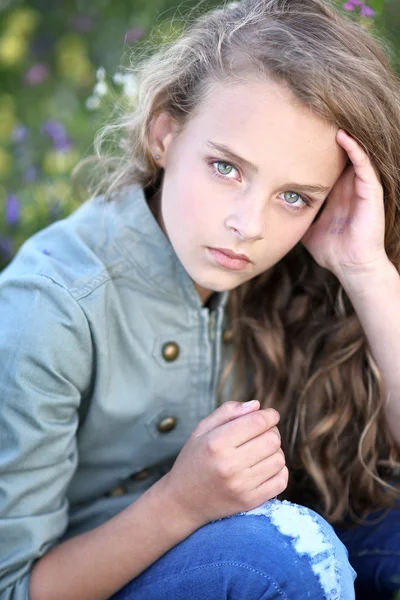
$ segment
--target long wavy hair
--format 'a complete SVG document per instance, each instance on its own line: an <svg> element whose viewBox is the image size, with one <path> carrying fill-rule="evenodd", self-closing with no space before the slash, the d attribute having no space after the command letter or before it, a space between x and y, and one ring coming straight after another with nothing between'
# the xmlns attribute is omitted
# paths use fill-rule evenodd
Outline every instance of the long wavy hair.
<svg viewBox="0 0 400 600"><path fill-rule="evenodd" d="M290 476L285 498L311 506L333 524L357 521L374 509L391 506L400 495L395 480L400 454L392 440L384 418L385 386L353 307L336 277L318 265L300 243L271 269L230 292L229 311L234 333L234 352L230 367L234 370L238 399L258 398L264 407L273 406L281 413L280 430ZM140 91L135 109L101 131L95 141L97 169L94 191L105 191L110 198L125 185L139 182L148 192L162 185L162 174L153 160L149 142L149 130L154 114L165 111L173 115L182 129L206 97L208 84L216 80L245 80L250 72L285 84L304 105L336 127L344 129L361 144L378 170L382 179L386 220L385 245L388 257L398 270L400 265L399 199L400 187L400 84L390 66L386 51L364 28L341 15L323 0L242 0L198 16L175 41L164 45L134 68ZM112 153L102 151L110 135L117 143ZM243 392L243 381L250 381Z"/></svg>

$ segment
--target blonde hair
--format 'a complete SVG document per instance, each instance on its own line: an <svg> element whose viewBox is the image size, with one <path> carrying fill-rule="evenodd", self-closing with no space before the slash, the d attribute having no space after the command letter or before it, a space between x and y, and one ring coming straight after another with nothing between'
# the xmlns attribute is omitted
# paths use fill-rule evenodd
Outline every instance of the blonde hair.
<svg viewBox="0 0 400 600"><path fill-rule="evenodd" d="M318 266L302 246L298 245L281 261L268 271L231 292L229 309L234 331L235 349L233 362L238 391L247 371L252 373L251 384L240 399L256 397L266 406L273 406L281 412L280 430L290 475L286 497L313 507L333 523L341 523L346 515L358 520L374 509L391 506L400 493L391 480L399 456L386 425L383 410L386 394L381 375L372 355L354 309L339 282L332 274ZM161 49L136 68L140 86L136 109L102 131L97 142L97 160L104 172L96 187L110 196L125 185L138 181L145 189L160 185L161 177L149 148L149 128L154 115L163 111L171 113L182 128L204 101L211 83L222 79L246 80L250 73L285 84L303 104L335 126L344 129L362 145L379 171L382 180L386 218L385 247L390 260L399 270L400 258L399 212L400 172L400 86L384 52L370 34L359 25L342 16L322 0L243 0L235 6L209 12L197 18L177 40ZM102 154L102 142L111 134L119 133L119 151L109 156Z"/></svg>

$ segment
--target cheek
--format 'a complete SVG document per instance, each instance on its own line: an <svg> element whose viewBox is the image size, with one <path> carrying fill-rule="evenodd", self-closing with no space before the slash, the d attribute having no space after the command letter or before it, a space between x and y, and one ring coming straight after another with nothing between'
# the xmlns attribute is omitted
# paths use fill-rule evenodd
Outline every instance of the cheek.
<svg viewBox="0 0 400 600"><path fill-rule="evenodd" d="M184 184L182 180L178 184L177 188L179 196L179 210L183 220L187 223L188 229L200 231L206 233L208 229L212 228L214 224L220 222L224 215L224 206L223 199L218 197L214 186L210 185L203 173L199 170L192 179Z"/></svg>
<svg viewBox="0 0 400 600"><path fill-rule="evenodd" d="M272 227L267 230L265 238L269 248L273 248L273 253L277 258L278 260L290 251L302 238L308 229L312 222L313 217L315 214L313 210L313 215L307 218L295 215L279 219L279 222L275 222Z"/></svg>

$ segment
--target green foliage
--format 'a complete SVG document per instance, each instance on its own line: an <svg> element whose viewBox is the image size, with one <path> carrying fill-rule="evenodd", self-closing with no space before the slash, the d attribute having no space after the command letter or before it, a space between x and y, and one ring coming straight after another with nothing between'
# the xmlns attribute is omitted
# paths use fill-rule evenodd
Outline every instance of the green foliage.
<svg viewBox="0 0 400 600"><path fill-rule="evenodd" d="M198 4L195 0L133 0L72 0L54 3L50 0L0 0L0 269L4 267L26 238L51 222L68 214L79 205L70 183L71 170L80 159L91 154L95 132L108 119L115 103L133 105L136 91L134 78L125 76L119 65L128 64L131 50L141 48L154 24L160 27L155 40L176 35L179 30L179 16ZM364 25L391 39L395 45L400 45L400 38L394 34L400 29L400 2L396 0L369 0L369 5L377 14L373 17L360 15L362 0L349 0L344 11L352 18L361 19ZM218 0L203 0L200 11L218 4Z"/></svg>

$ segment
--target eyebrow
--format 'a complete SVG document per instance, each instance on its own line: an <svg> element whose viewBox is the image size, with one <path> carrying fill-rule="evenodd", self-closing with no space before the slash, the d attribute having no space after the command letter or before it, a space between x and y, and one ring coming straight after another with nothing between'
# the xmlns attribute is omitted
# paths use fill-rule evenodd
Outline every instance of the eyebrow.
<svg viewBox="0 0 400 600"><path fill-rule="evenodd" d="M259 172L258 167L251 162L233 152L228 146L210 141L207 141L207 145L212 149L220 152L225 155L228 159L241 164L249 170L255 173ZM322 196L330 192L330 187L327 187L320 184L301 184L294 182L290 182L284 185L285 189L290 190L293 188L297 191L302 192L311 192Z"/></svg>

